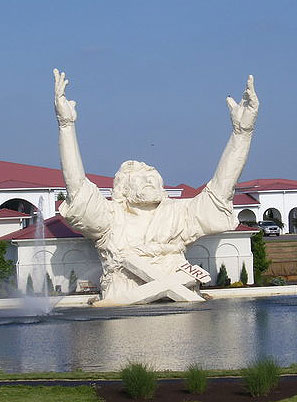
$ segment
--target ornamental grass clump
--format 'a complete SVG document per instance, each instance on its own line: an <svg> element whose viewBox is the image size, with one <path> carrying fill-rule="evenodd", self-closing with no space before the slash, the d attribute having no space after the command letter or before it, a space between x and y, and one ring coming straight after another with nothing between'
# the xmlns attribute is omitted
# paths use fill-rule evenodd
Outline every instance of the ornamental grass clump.
<svg viewBox="0 0 297 402"><path fill-rule="evenodd" d="M246 386L252 397L266 396L270 391L277 386L279 382L280 372L280 368L273 359L267 359L257 362L256 364L247 368L243 370L243 376Z"/></svg>
<svg viewBox="0 0 297 402"><path fill-rule="evenodd" d="M147 399L152 398L154 394L157 387L157 375L151 367L146 364L138 363L129 363L121 372L122 380L126 391L133 399L142 398Z"/></svg>
<svg viewBox="0 0 297 402"><path fill-rule="evenodd" d="M197 393L201 394L206 391L207 385L207 372L201 368L198 364L190 364L185 372L185 376L187 388L190 393Z"/></svg>

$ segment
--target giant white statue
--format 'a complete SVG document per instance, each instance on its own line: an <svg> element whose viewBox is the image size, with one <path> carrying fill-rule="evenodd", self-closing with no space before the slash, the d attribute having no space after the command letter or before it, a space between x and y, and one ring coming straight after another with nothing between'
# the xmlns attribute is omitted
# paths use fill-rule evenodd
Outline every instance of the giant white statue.
<svg viewBox="0 0 297 402"><path fill-rule="evenodd" d="M65 88L68 83L64 74L55 69L55 106L59 129L59 142L61 163L67 190L67 197L60 208L60 213L72 226L86 237L94 241L102 262L103 273L100 279L102 298L97 305L145 303L167 297L176 301L203 301L195 285L210 281L209 274L200 267L189 264L184 253L187 246L202 236L235 229L238 223L233 213L233 196L235 186L247 159L259 104L254 88L253 76L249 76L242 100L237 104L231 97L227 97L227 103L230 110L233 131L213 177L199 195L191 199L169 199L164 189L162 178L156 169L142 162L134 161L125 161L115 175L112 201L104 198L95 184L89 181L86 177L76 137L75 124L77 116L74 102L65 98Z"/></svg>

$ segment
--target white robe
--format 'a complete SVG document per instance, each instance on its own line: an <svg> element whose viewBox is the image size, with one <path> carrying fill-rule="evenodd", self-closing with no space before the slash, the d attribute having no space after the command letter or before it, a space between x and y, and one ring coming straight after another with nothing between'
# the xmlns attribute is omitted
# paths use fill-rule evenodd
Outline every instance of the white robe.
<svg viewBox="0 0 297 402"><path fill-rule="evenodd" d="M126 291L141 284L139 278L135 277L125 269L125 261L129 260L129 255L141 263L148 262L167 275L176 269L185 259L184 255L185 247L202 236L235 229L238 224L237 218L234 216L232 200L223 200L218 197L211 180L201 193L192 199L164 199L156 208L146 222L136 220L125 204L105 199L96 185L85 179L83 184L71 203L67 198L60 207L60 213L74 228L88 238L93 240L103 263L103 274L101 280L104 297L116 299L117 292L123 292L124 286Z"/></svg>

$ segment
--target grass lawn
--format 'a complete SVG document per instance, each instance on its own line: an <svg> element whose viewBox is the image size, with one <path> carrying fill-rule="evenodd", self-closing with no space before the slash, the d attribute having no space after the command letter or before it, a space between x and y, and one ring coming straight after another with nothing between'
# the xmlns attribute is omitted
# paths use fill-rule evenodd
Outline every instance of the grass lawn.
<svg viewBox="0 0 297 402"><path fill-rule="evenodd" d="M297 395L295 396L294 396L290 398L279 401L280 402L297 402Z"/></svg>
<svg viewBox="0 0 297 402"><path fill-rule="evenodd" d="M100 402L94 389L88 386L71 387L53 386L36 386L32 387L28 386L16 386L0 386L0 402L73 402ZM102 399L101 402L105 402Z"/></svg>
<svg viewBox="0 0 297 402"><path fill-rule="evenodd" d="M121 371L113 372L86 372L80 369L72 372L41 372L33 373L35 372L25 373L6 373L0 370L0 380L11 380L50 379L71 379L75 380L84 379L92 380L105 379L114 380L121 379ZM208 377L242 376L242 371L239 369L237 370L208 370ZM184 378L184 371L174 371L169 370L165 371L157 371L157 379L164 378L162 379L171 378ZM288 367L281 368L281 374L297 374L297 364L293 364Z"/></svg>

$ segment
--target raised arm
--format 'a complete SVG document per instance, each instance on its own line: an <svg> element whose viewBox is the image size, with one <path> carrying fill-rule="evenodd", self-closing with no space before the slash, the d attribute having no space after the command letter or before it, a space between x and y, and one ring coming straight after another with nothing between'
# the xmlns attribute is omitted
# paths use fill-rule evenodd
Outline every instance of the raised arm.
<svg viewBox="0 0 297 402"><path fill-rule="evenodd" d="M219 197L225 200L232 200L234 193L235 186L241 174L243 168L247 159L259 105L258 99L254 89L254 80L252 74L248 77L246 89L243 94L243 98L238 105L233 98L227 96L227 104L229 108L233 128L233 132L223 153L213 178L209 184L210 189Z"/></svg>
<svg viewBox="0 0 297 402"><path fill-rule="evenodd" d="M59 127L59 146L61 163L69 200L71 201L81 186L85 176L83 165L76 137L75 124L77 116L75 108L76 102L67 100L65 94L65 90L68 80L65 80L65 73L61 73L56 69L54 69L55 85L55 109Z"/></svg>

